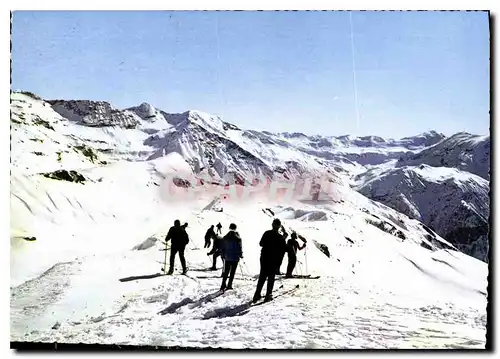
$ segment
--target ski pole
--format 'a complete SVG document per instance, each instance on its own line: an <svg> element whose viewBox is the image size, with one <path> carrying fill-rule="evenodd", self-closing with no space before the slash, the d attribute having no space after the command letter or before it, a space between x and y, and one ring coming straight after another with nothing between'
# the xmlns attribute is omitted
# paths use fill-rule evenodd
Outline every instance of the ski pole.
<svg viewBox="0 0 500 359"><path fill-rule="evenodd" d="M241 259L239 264L241 275L244 276L243 264L244 264L243 260Z"/></svg>
<svg viewBox="0 0 500 359"><path fill-rule="evenodd" d="M167 263L167 254L169 247L167 247L167 243L165 241L165 251L164 262L163 269L164 273L167 273L166 265Z"/></svg>
<svg viewBox="0 0 500 359"><path fill-rule="evenodd" d="M243 260L242 259L243 266L244 264L246 274L248 274L249 276L250 273L247 266L245 261Z"/></svg>
<svg viewBox="0 0 500 359"><path fill-rule="evenodd" d="M241 265L237 266L241 269L240 270L242 278L244 277L244 275L243 270Z"/></svg>
<svg viewBox="0 0 500 359"><path fill-rule="evenodd" d="M299 271L302 276L303 274L303 267L301 262L297 261L299 265Z"/></svg>
<svg viewBox="0 0 500 359"><path fill-rule="evenodd" d="M306 274L309 274L308 270L307 259L307 247L306 245L305 252L305 260Z"/></svg>

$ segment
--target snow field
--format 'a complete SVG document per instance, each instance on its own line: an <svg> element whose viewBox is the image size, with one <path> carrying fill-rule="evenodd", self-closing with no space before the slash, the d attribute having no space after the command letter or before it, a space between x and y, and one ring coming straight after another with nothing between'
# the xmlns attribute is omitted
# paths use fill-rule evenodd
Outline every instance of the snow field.
<svg viewBox="0 0 500 359"><path fill-rule="evenodd" d="M334 200L316 205L296 199L286 202L273 200L259 191L246 201L222 198L213 206L224 209L220 213L205 207L217 196L210 189L190 198L165 196L170 175L192 176L191 168L180 154L174 153L150 161L118 162L109 164L93 163L82 153L67 147L85 139L97 147L113 146L111 155L99 153L99 160L145 158L157 150L143 144L145 132L115 128L86 128L63 119L44 103L21 94L13 94L14 102L27 121L38 121L34 115L39 115L57 130L53 131L43 125L13 125L13 162L11 178L11 340L30 341L204 347L250 348L485 348L487 264L460 253L444 249L431 251L420 246L426 233L417 222L383 205L370 200L342 184L337 187ZM261 210L269 208L284 222L285 227L294 229L308 239L307 249L299 252L295 274L321 275L320 279L277 279L275 302L252 308L245 315L232 315L253 296L259 269L260 237L271 225L272 218ZM230 223L236 223L243 240L244 257L236 273L235 290L212 299L221 284L219 258L217 271L202 271L212 264L203 247L205 230L219 221L225 234ZM188 276L179 275L180 263L176 258L176 275L150 277L160 272L164 257L161 242L176 218L189 223L188 230L191 240L186 251ZM266 161L278 156L280 161L291 158L312 166L314 158L278 145L256 146L235 131L226 131L229 137ZM88 179L84 185L43 178L38 172L75 168ZM193 111L196 123L213 133L221 131L220 120ZM390 223L403 232L406 240L399 238L368 223L367 218ZM201 156L190 143L181 143L181 149L193 156ZM282 290L293 288L297 284L301 285L293 295L277 297ZM171 313L162 315L157 313L178 303L186 303ZM315 244L326 245L331 255L329 259ZM51 154L63 150L61 161ZM151 276L147 279L126 279L134 276ZM22 238L35 236L37 241L29 242ZM142 121L143 129L156 127ZM286 271L286 257L280 270ZM352 153L365 151L352 147ZM437 235L436 242L447 243ZM132 249L144 243L143 250Z"/></svg>
<svg viewBox="0 0 500 359"><path fill-rule="evenodd" d="M399 243L395 237L367 224L352 208L339 205L330 214L334 221L305 221L284 219L285 226L292 227L308 238L307 257L308 273L322 275L319 280L279 279L274 288L290 288L297 283L301 286L292 296L277 298L274 303L252 309L245 315L203 319L215 312L228 312L249 300L254 293L259 268L260 238L273 220L261 208L272 208L280 217L279 208L263 201L241 204L221 200L224 212L200 211L211 199L201 199L190 204L187 210L181 203L171 208L166 204L157 204L163 211L148 210L155 192L153 188L140 205L126 207L138 216L134 222L126 225L121 218L106 222L107 230L99 234L105 227L88 224L76 229L77 223L86 223L76 216L71 226L58 225L76 238L65 241L63 232L55 236L43 226L36 227L37 241L25 245L37 245L24 250L11 265L13 274L20 273L20 268L27 267L24 278L31 276L32 280L12 288L11 315L12 340L25 340L146 345L174 345L198 347L253 348L350 348L475 347L484 345L485 316L484 312L485 298L474 290L480 286L471 276L484 277L483 263L472 259L464 262L458 254L432 253L462 271L466 268L476 268L465 272L469 280L451 270L443 270L443 264L429 259L429 252L411 243ZM220 288L220 271L197 271L211 266L211 259L203 248L204 234L209 225L222 222L225 234L230 223L236 223L243 239L244 263L237 272L233 291L207 302L198 301ZM159 273L164 256L160 242L145 250L133 251L132 247L151 237L162 239L175 218L189 222L188 232L191 240L186 253L190 277L178 275L119 282L121 278ZM119 211L130 191L100 191L100 202L109 203L114 211L130 222L134 216ZM89 196L92 187L108 183L104 181L89 185L67 184L71 190L59 186L61 192L74 196L80 201ZM43 266L27 253L45 251L45 255L53 254L54 269L35 279ZM58 218L67 209L47 213L50 201L46 198L36 217ZM161 309L188 299L195 302L181 307L171 314L157 315ZM91 213L98 210L95 198L75 213ZM312 239L327 245L332 255L329 259L312 244ZM32 196L38 198L50 185L44 184ZM305 250L297 255L305 272ZM296 208L307 212L312 206L296 203ZM419 270L402 256L407 256L425 270ZM134 180L121 183L126 188L135 188ZM148 177L130 176L140 182ZM351 246L344 236L351 238L356 244ZM180 272L180 263L176 258L176 272ZM63 242L67 251L59 250ZM23 216L17 221L27 223ZM446 281L460 284L446 285ZM286 257L282 269L286 267Z"/></svg>

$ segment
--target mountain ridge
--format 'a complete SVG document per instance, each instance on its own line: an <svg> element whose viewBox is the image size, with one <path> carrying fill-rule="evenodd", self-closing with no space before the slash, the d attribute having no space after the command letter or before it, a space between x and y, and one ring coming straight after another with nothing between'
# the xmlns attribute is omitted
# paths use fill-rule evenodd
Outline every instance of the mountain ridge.
<svg viewBox="0 0 500 359"><path fill-rule="evenodd" d="M194 110L176 114L170 114L147 103L121 110L104 101L68 100L45 100L15 91L11 96L11 132L13 136L13 164L19 169L36 157L36 166L25 170L37 172L59 169L75 169L122 161L146 161L160 158L177 151L188 162L195 174L213 177L216 182L233 181L241 185L252 183L256 177L262 176L275 181L292 181L297 178L322 177L332 181L350 183L352 187L369 198L385 204L423 222L442 236L452 236L455 245L483 260L488 256L487 239L489 228L481 219L489 217L489 204L480 206L474 203L476 197L485 203L489 203L489 173L490 137L459 133L447 137L435 130L396 140L373 136L309 136L299 132L274 133L241 128L218 117ZM446 225L439 225L427 215L429 207L422 204L419 198L429 196L422 190L420 182L436 187L433 193L441 193L447 185L445 181L435 181L434 173L444 172L446 168L456 168L458 172L449 171L453 196L451 208L459 210L458 216L450 209L443 210ZM453 217L464 219L476 218L473 225L459 228L469 228L471 233L460 239L465 229L450 235ZM393 193L382 199L379 192L388 187L396 188L402 195L398 197ZM475 186L461 186L469 180L475 182ZM397 186L406 180L411 180L406 186ZM50 149L39 141L51 144Z"/></svg>

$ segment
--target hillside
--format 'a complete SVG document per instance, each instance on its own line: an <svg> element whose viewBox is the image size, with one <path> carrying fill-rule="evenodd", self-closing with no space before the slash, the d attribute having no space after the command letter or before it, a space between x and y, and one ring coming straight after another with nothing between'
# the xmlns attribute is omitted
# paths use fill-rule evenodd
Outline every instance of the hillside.
<svg viewBox="0 0 500 359"><path fill-rule="evenodd" d="M398 167L425 164L435 167L444 167L455 168L475 174L489 181L490 157L490 136L473 135L463 132L446 138L439 142L414 154L410 154L401 158L397 164Z"/></svg>
<svg viewBox="0 0 500 359"><path fill-rule="evenodd" d="M61 100L47 101L20 93L12 93L12 144L12 162L16 167L24 166L24 170L36 173L62 169L80 168L124 160L131 161L157 159L171 153L178 153L187 161L194 173L205 181L222 185L230 183L251 184L269 181L304 181L311 179L328 187L327 191L337 183L350 183L365 195L422 221L466 253L487 261L488 245L488 228L489 204L483 193L488 192L490 141L489 136L478 136L462 133L448 137L433 131L395 140L372 136L357 137L349 136L310 136L300 133L274 133L242 129L217 117L198 111L189 111L179 114L170 114L147 103L121 110L106 102L79 100L65 101ZM393 186L395 178L403 179L405 171L414 172L422 165L427 165L429 174L435 167L436 177L445 170L457 168L460 172L448 171L451 177L450 181L432 181L432 193L438 194L436 201L444 205L452 202L457 204L445 208L437 220L430 214L428 201L412 200L413 192L423 192L411 186L398 186L399 193L393 193L390 200L376 194L375 186ZM455 186L468 172L486 179L476 186ZM451 230L457 218L472 222L461 229ZM479 198L484 204L471 208L460 204L470 202L470 198ZM412 210L402 209L402 203L408 202ZM186 183L197 182L195 178L185 179ZM458 216L452 215L455 208L460 212ZM450 182L452 189L444 187ZM34 162L29 168L24 164ZM380 173L380 178L373 180Z"/></svg>
<svg viewBox="0 0 500 359"><path fill-rule="evenodd" d="M363 176L358 176L361 184L356 190L372 199L382 203L426 224L462 251L484 261L488 262L489 206L489 183L481 177L459 170L445 167L437 168L421 164L419 167L402 167L390 169L364 180Z"/></svg>
<svg viewBox="0 0 500 359"><path fill-rule="evenodd" d="M92 343L128 345L240 348L485 348L488 265L460 251L458 246L424 223L427 215L405 206L396 211L393 201L373 200L360 193L372 187L377 195L388 177L400 181L402 170L412 180L399 190L415 193L416 207L423 206L420 198L430 198L426 188L451 196L448 205L458 207L455 197L466 201L472 226L463 228L464 233L472 233L466 244L473 244L473 235L482 222L472 214L490 210L470 193L483 195L488 183L482 178L454 169L444 173L442 168L395 167L396 153L421 150L440 143L441 134L433 133L392 141L376 138L324 137L270 133L243 129L197 110L172 115L145 103L122 111L101 102L68 101L46 102L29 94L13 93L11 108L11 340L68 343ZM299 253L295 274L318 275L319 279L276 279L275 300L262 306L248 307L259 271L260 238L275 216L281 218L288 231L294 230L307 239L307 248ZM243 255L234 284L235 290L220 294L220 272L206 271L212 261L203 248L205 229L219 221L225 230L234 222L243 238ZM161 243L175 218L188 223L189 243L185 252L189 270L186 276L180 275L178 258L174 276L161 275L165 252ZM322 186L312 192L296 190L288 198L281 192L291 184L312 177L321 179ZM267 186L247 186L258 175L267 178ZM452 226L445 216L435 216L433 224ZM231 175L242 180L230 184ZM360 192L350 187L357 181Z"/></svg>

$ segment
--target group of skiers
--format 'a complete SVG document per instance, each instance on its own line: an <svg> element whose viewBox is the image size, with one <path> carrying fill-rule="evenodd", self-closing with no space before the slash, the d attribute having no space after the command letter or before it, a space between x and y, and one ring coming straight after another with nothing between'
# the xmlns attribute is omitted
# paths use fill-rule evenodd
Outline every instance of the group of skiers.
<svg viewBox="0 0 500 359"><path fill-rule="evenodd" d="M282 274L280 270L285 254L288 254L288 263L285 278L291 278L297 261L297 251L305 248L306 242L301 247L297 240L297 235L294 231L286 242L288 235L280 220L276 218L272 223L272 228L264 233L259 243L261 247L260 264L260 272L253 300L255 302L262 298L261 293L267 279L267 288L264 301L272 301L272 292L276 275ZM231 290L234 278L239 262L243 257L242 240L234 223L230 224L228 233L221 237L222 226L219 222L216 227L217 234L214 229L214 225L210 226L205 235L205 243L204 248L210 248L213 239L212 249L206 254L213 257L212 270L216 270L216 259L221 256L224 264L220 291ZM185 246L189 243L189 238L186 232L187 223L181 226L180 221L176 220L166 236L166 242L171 241L170 267L167 274L173 274L175 256L178 252L184 275L187 270L184 255Z"/></svg>

